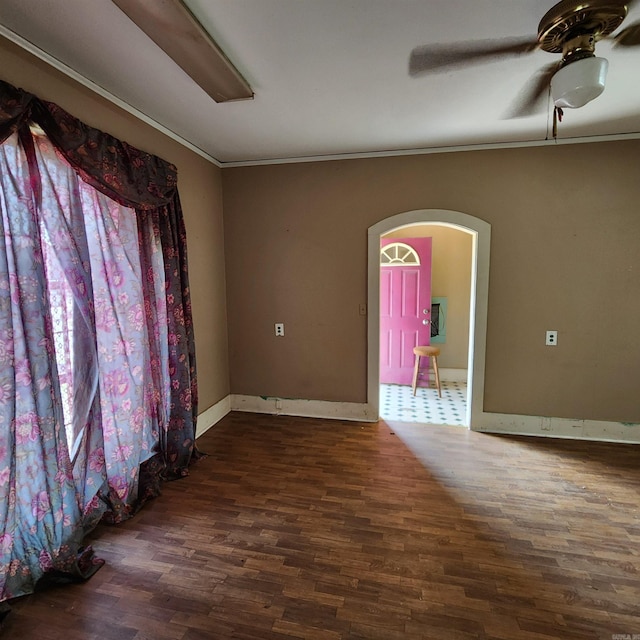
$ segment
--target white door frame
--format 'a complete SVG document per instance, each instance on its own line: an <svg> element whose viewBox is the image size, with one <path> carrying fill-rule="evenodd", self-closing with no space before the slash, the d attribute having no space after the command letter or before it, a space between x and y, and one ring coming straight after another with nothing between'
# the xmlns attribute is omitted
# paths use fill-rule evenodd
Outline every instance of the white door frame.
<svg viewBox="0 0 640 640"><path fill-rule="evenodd" d="M466 422L472 430L482 424L486 343L491 225L483 220L460 212L437 209L424 209L401 213L385 219L368 228L368 327L367 401L368 409L374 417L379 417L379 360L380 306L379 301L380 279L380 236L391 231L419 224L434 224L451 227L469 233L472 237L472 262L468 370L467 378L468 396Z"/></svg>

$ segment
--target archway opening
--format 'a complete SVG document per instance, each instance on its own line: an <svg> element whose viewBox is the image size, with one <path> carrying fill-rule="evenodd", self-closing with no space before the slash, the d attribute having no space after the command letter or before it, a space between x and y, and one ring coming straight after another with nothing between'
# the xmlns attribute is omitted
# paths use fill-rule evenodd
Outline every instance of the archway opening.
<svg viewBox="0 0 640 640"><path fill-rule="evenodd" d="M488 296L490 225L484 221L460 212L436 209L426 209L401 213L383 220L369 228L368 243L368 360L367 383L368 406L375 416L379 416L380 410L380 239L393 232L411 234L411 230L418 226L431 225L456 229L471 235L471 259L467 380L467 396L465 424L473 429L483 411L484 374Z"/></svg>

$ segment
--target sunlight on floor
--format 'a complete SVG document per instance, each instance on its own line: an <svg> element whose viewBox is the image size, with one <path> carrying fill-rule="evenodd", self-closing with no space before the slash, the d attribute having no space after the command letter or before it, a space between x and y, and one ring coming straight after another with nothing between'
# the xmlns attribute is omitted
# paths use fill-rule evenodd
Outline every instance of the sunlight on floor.
<svg viewBox="0 0 640 640"><path fill-rule="evenodd" d="M467 387L466 382L442 382L442 398L439 398L436 388L417 387L415 398L410 386L387 384L380 384L380 418L387 420L405 422L440 424L466 426L466 409Z"/></svg>

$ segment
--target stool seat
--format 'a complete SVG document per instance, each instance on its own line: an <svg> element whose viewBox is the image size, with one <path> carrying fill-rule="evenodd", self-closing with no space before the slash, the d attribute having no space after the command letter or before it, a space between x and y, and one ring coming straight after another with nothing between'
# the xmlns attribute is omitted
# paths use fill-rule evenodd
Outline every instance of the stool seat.
<svg viewBox="0 0 640 640"><path fill-rule="evenodd" d="M440 348L433 346L416 346L413 350L414 354L421 356L432 356L436 357L440 355Z"/></svg>
<svg viewBox="0 0 640 640"><path fill-rule="evenodd" d="M440 354L440 348L433 346L416 346L413 350L415 355L414 376L413 374L412 389L413 394L415 397L420 367L420 357L427 357L433 364L436 387L437 388L439 397L442 397L437 358ZM429 383L429 368L427 362L427 383Z"/></svg>

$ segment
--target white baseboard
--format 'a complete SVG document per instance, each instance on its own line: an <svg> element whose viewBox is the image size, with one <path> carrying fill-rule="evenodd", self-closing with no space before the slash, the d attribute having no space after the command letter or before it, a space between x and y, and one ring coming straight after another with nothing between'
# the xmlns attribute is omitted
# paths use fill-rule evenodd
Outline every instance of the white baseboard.
<svg viewBox="0 0 640 640"><path fill-rule="evenodd" d="M475 431L487 433L586 440L640 444L640 423L632 423L519 415L482 412L471 429ZM220 401L199 415L196 437L200 437L231 411L243 411L253 413L346 420L351 421L375 422L378 418L369 404L265 397L231 394Z"/></svg>
<svg viewBox="0 0 640 640"><path fill-rule="evenodd" d="M445 368L440 367L439 370L440 378L442 382L467 382L467 369L463 369Z"/></svg>
<svg viewBox="0 0 640 640"><path fill-rule="evenodd" d="M489 433L519 435L612 442L640 444L640 423L632 423L547 417L491 413L481 413L480 418L480 423L473 426L474 431Z"/></svg>
<svg viewBox="0 0 640 640"><path fill-rule="evenodd" d="M220 420L231 411L230 397L228 394L227 396L203 412L199 414L197 419L196 438L202 436L205 432L216 424Z"/></svg>
<svg viewBox="0 0 640 640"><path fill-rule="evenodd" d="M274 415L283 415L372 422L378 420L372 409L367 403L354 403L282 398L239 395L231 394L231 411L244 411L256 413L266 413Z"/></svg>

